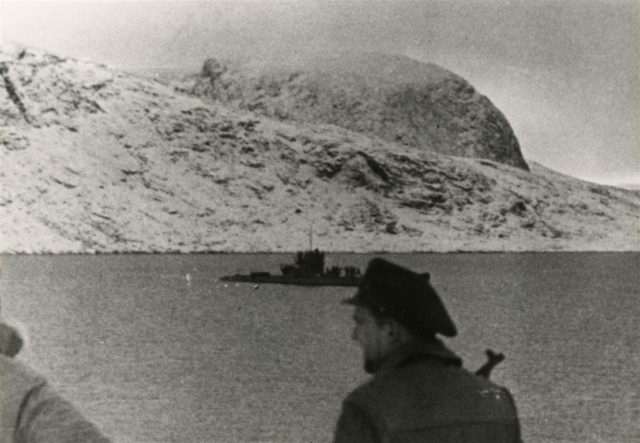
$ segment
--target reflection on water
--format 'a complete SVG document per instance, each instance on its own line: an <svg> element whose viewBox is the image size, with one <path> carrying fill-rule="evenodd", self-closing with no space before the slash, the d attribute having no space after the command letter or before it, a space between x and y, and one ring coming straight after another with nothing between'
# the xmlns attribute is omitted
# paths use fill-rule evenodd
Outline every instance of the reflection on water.
<svg viewBox="0 0 640 443"><path fill-rule="evenodd" d="M217 280L220 275L251 270L275 270L290 256L274 255L127 255L105 256L3 256L0 283L3 310L22 320L30 328L31 346L21 357L50 378L116 441L131 442L271 441L278 442L329 441L341 401L348 392L367 377L362 373L359 350L350 340L350 310L338 302L352 292L353 288L312 288L224 283ZM469 369L480 367L486 346L504 352L508 359L494 371L494 380L509 387L517 399L526 442L627 442L640 437L640 403L636 387L640 374L640 333L635 323L640 314L640 254L555 253L551 254L431 254L392 255L388 258L418 270L428 270L458 326L460 335L447 343L464 357ZM330 264L366 266L368 255L329 256Z"/></svg>

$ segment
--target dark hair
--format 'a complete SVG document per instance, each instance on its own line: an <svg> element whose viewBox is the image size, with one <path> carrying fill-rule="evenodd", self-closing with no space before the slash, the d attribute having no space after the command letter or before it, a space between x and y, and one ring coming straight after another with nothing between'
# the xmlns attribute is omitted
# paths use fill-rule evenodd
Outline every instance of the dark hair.
<svg viewBox="0 0 640 443"><path fill-rule="evenodd" d="M373 316L375 321L378 326L383 325L381 324L390 320L394 320L392 316L382 310L370 305L363 304L361 306L367 309Z"/></svg>
<svg viewBox="0 0 640 443"><path fill-rule="evenodd" d="M373 317L376 325L381 326L384 322L393 321L397 324L403 327L414 339L425 340L429 341L430 340L435 339L435 333L426 335L421 331L417 330L417 328L408 327L407 325L403 324L393 317L384 311L373 306L364 304L361 304L360 306L367 309Z"/></svg>

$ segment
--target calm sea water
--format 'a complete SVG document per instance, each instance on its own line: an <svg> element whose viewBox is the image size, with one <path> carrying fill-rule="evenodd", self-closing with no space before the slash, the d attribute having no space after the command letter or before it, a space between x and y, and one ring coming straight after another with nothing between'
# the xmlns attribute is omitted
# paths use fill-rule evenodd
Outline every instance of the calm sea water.
<svg viewBox="0 0 640 443"><path fill-rule="evenodd" d="M2 256L0 286L3 312L21 320L30 331L30 346L20 357L44 374L117 442L316 442L329 441L344 396L365 379L357 346L350 341L351 311L338 302L352 293L350 288L304 288L283 286L228 284L217 281L221 275L247 270L277 270L280 263L291 261L288 255ZM640 327L640 254L555 253L551 254L447 254L391 255L387 257L415 269L428 271L459 328L459 336L447 343L465 359L466 366L474 370L484 362L483 351L488 347L506 353L508 359L494 370L493 380L510 388L519 407L525 442L640 442ZM331 263L364 267L370 256L340 255L330 257Z"/></svg>

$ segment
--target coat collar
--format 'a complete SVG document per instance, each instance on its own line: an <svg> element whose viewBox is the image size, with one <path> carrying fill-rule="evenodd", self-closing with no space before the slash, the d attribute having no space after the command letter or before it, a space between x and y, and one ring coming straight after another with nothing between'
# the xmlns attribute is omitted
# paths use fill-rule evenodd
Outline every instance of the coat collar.
<svg viewBox="0 0 640 443"><path fill-rule="evenodd" d="M449 349L439 339L435 339L428 341L421 341L415 340L402 345L390 353L383 361L376 373L376 375L418 359L433 359L441 361L446 364L458 367L462 366L462 359Z"/></svg>

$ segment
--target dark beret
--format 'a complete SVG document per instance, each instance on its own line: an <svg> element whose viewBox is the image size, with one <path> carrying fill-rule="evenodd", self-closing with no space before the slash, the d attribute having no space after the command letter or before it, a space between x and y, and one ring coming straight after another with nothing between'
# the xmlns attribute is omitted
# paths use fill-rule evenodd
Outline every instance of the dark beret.
<svg viewBox="0 0 640 443"><path fill-rule="evenodd" d="M405 327L413 334L423 338L429 338L438 333L451 338L457 334L456 328L439 296L429 282L429 273L419 274L408 269L380 258L375 258L370 261L360 282L359 287L355 295L344 302L349 304L364 306L376 313L390 317Z"/></svg>

